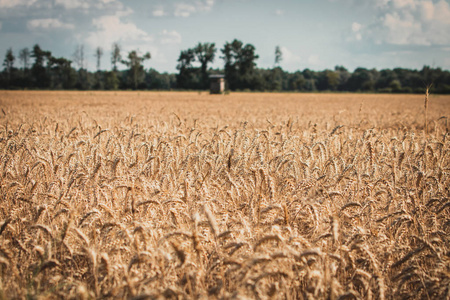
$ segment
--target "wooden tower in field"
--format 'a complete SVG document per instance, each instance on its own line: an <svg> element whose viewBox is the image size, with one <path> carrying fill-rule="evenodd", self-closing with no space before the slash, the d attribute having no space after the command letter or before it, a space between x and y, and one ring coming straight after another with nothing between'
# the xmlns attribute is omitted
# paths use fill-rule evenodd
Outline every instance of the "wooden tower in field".
<svg viewBox="0 0 450 300"><path fill-rule="evenodd" d="M213 94L223 94L225 90L225 80L224 75L216 74L212 74L214 75L209 75L210 83L210 93Z"/></svg>

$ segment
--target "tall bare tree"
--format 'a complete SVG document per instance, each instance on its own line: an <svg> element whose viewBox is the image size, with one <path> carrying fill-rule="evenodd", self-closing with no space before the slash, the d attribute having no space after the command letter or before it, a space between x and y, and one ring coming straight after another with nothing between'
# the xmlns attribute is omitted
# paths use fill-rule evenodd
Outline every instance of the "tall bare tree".
<svg viewBox="0 0 450 300"><path fill-rule="evenodd" d="M283 58L282 57L282 52L280 47L278 46L276 46L275 51L275 66L278 67L279 67L281 62Z"/></svg>
<svg viewBox="0 0 450 300"><path fill-rule="evenodd" d="M9 73L13 67L15 59L15 57L13 53L12 48L9 48L7 51L3 64L4 65L7 72Z"/></svg>
<svg viewBox="0 0 450 300"><path fill-rule="evenodd" d="M122 61L121 53L121 49L120 45L116 42L112 44L111 58L111 62L113 71L117 71L117 64Z"/></svg>
<svg viewBox="0 0 450 300"><path fill-rule="evenodd" d="M73 62L77 65L78 69L84 69L84 45L80 44L82 45L77 45L74 52L72 56L73 58Z"/></svg>
<svg viewBox="0 0 450 300"><path fill-rule="evenodd" d="M95 53L95 55L94 55L96 59L97 71L100 71L101 62L101 58L103 55L103 49L101 47L97 47Z"/></svg>
<svg viewBox="0 0 450 300"><path fill-rule="evenodd" d="M27 69L28 69L29 60L30 56L30 52L28 48L24 48L19 51L19 58L23 65L24 70Z"/></svg>

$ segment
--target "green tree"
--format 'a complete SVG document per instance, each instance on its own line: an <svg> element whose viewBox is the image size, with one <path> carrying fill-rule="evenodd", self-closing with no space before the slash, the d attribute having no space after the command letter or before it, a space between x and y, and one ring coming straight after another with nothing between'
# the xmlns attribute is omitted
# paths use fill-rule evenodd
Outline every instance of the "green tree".
<svg viewBox="0 0 450 300"><path fill-rule="evenodd" d="M256 65L255 61L259 58L259 56L255 54L255 49L256 50L254 46L250 44L246 44L242 49L240 57L240 66L241 74L250 74L254 69Z"/></svg>
<svg viewBox="0 0 450 300"><path fill-rule="evenodd" d="M128 82L132 85L134 89L137 89L139 84L140 83L144 81L145 74L143 65L142 65L144 61L150 59L152 55L148 52L141 56L137 53L138 52L134 50L128 53L128 60L122 60L122 63L126 65L129 68L127 76L128 78Z"/></svg>
<svg viewBox="0 0 450 300"><path fill-rule="evenodd" d="M175 87L176 85L176 77L172 74L164 73L160 73L154 69L150 69L146 74L146 81L147 87L150 89L161 90L169 90Z"/></svg>
<svg viewBox="0 0 450 300"><path fill-rule="evenodd" d="M216 51L215 44L213 43L199 43L193 50L196 59L201 65L202 82L203 88L207 88L208 84L208 80L207 67L208 63L212 63L214 60Z"/></svg>
<svg viewBox="0 0 450 300"><path fill-rule="evenodd" d="M260 57L255 52L255 47L250 44L243 45L241 41L235 39L230 43L227 42L221 50L225 64L225 75L229 85L229 88L233 90L237 89L254 88L253 82L255 78L251 78L255 75L253 72L256 65L255 61Z"/></svg>
<svg viewBox="0 0 450 300"><path fill-rule="evenodd" d="M77 75L77 79L75 87L80 90L88 90L92 89L95 84L95 80L93 75L88 70L83 68L76 71Z"/></svg>
<svg viewBox="0 0 450 300"><path fill-rule="evenodd" d="M110 71L105 73L105 81L104 88L107 90L117 90L119 87L119 80L117 76L117 72L113 71Z"/></svg>
<svg viewBox="0 0 450 300"><path fill-rule="evenodd" d="M401 82L397 79L392 80L389 84L389 88L394 92L400 92L402 88Z"/></svg>
<svg viewBox="0 0 450 300"><path fill-rule="evenodd" d="M304 90L309 91L316 91L317 89L316 85L317 85L316 73L315 72L310 70L311 69L304 69L302 72L302 74L305 80L304 85Z"/></svg>
<svg viewBox="0 0 450 300"><path fill-rule="evenodd" d="M8 84L10 83L14 66L15 57L13 53L12 48L9 48L6 53L5 58L3 62L4 69L7 75Z"/></svg>
<svg viewBox="0 0 450 300"><path fill-rule="evenodd" d="M267 83L265 88L268 88L269 90L276 91L281 91L283 87L283 71L280 67L276 67L271 70L268 70L269 74L268 78L266 79Z"/></svg>
<svg viewBox="0 0 450 300"><path fill-rule="evenodd" d="M48 88L50 84L50 80L49 63L50 59L52 56L50 51L46 51L42 50L38 44L34 45L31 53L31 57L34 58L34 62L32 66L31 70L33 81L35 86L39 88ZM47 62L47 66L43 65Z"/></svg>
<svg viewBox="0 0 450 300"><path fill-rule="evenodd" d="M325 71L327 82L327 89L331 90L332 91L336 91L339 85L340 81L340 77L338 72L329 70L327 70Z"/></svg>
<svg viewBox="0 0 450 300"><path fill-rule="evenodd" d="M52 88L57 89L71 89L75 86L77 77L76 72L71 66L71 61L66 59L62 57L60 58L50 57L49 63L51 66L51 72L52 78L51 82Z"/></svg>
<svg viewBox="0 0 450 300"><path fill-rule="evenodd" d="M177 87L183 89L194 89L199 88L198 77L197 79L198 69L193 68L192 63L196 61L195 51L192 49L188 49L186 50L182 50L178 59L178 63L177 68L179 70L179 74L177 76Z"/></svg>
<svg viewBox="0 0 450 300"><path fill-rule="evenodd" d="M375 85L376 81L374 70L370 70L363 68L357 68L352 74L347 83L347 87L349 91L372 91L375 89Z"/></svg>
<svg viewBox="0 0 450 300"><path fill-rule="evenodd" d="M192 64L195 60L195 54L193 50L191 49L187 49L189 50L185 50L181 51L180 55L177 61L178 61L177 69L181 70L182 69L186 69L192 67Z"/></svg>
<svg viewBox="0 0 450 300"><path fill-rule="evenodd" d="M346 85L351 75L350 73L345 67L341 66L335 66L335 71L339 76L339 81L338 90L342 91L345 90L346 90Z"/></svg>
<svg viewBox="0 0 450 300"><path fill-rule="evenodd" d="M240 67L239 63L243 45L241 41L235 39L230 43L226 43L221 51L223 55L222 59L224 60L225 64L224 68L226 79L230 89L233 90L237 89L239 87L240 75L239 69Z"/></svg>
<svg viewBox="0 0 450 300"><path fill-rule="evenodd" d="M393 71L389 69L384 69L379 72L380 75L378 79L375 84L375 89L376 87L377 91L384 92L388 92L388 93L392 92L392 88L391 84L393 81L397 81L400 85L400 87L396 86L395 84L395 88L401 88L401 84L396 73Z"/></svg>
<svg viewBox="0 0 450 300"><path fill-rule="evenodd" d="M298 91L304 90L305 80L305 79L302 73L298 71L296 72L290 76L288 88L289 90Z"/></svg>

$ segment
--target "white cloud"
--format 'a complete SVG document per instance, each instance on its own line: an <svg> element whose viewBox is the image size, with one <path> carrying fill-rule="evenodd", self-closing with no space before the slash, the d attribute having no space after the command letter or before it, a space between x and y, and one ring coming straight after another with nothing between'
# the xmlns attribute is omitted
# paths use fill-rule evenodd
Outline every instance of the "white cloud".
<svg viewBox="0 0 450 300"><path fill-rule="evenodd" d="M319 56L317 55L310 55L308 58L308 63L312 65L317 65L321 63L320 60Z"/></svg>
<svg viewBox="0 0 450 300"><path fill-rule="evenodd" d="M159 7L155 8L152 12L152 15L155 17L162 17L166 15L166 14L163 7Z"/></svg>
<svg viewBox="0 0 450 300"><path fill-rule="evenodd" d="M198 13L207 12L211 11L215 3L215 0L183 0L185 1L180 1L170 5L167 3L164 5L159 5L154 7L152 14L155 17L171 16L180 17L186 18Z"/></svg>
<svg viewBox="0 0 450 300"><path fill-rule="evenodd" d="M356 22L353 22L352 25L352 31L355 32L359 32L361 29L362 25Z"/></svg>
<svg viewBox="0 0 450 300"><path fill-rule="evenodd" d="M283 11L284 10L279 9L275 10L275 15L280 16L284 15L285 12Z"/></svg>
<svg viewBox="0 0 450 300"><path fill-rule="evenodd" d="M416 6L416 0L391 0L393 6L397 9L405 8L409 7L414 9Z"/></svg>
<svg viewBox="0 0 450 300"><path fill-rule="evenodd" d="M450 24L450 7L449 3L443 0L440 0L435 6L435 8L433 16L437 21L448 25Z"/></svg>
<svg viewBox="0 0 450 300"><path fill-rule="evenodd" d="M153 41L153 37L143 30L139 28L134 24L130 22L123 22L119 16L114 15L110 16L103 16L93 20L93 24L97 29L97 31L89 33L85 41L90 46L94 48L100 45L106 48L106 45L110 45L115 42L123 43L132 47L145 44Z"/></svg>
<svg viewBox="0 0 450 300"><path fill-rule="evenodd" d="M58 5L62 6L66 9L77 9L79 8L86 9L90 8L91 3L90 3L86 1L78 0L55 0L55 4Z"/></svg>
<svg viewBox="0 0 450 300"><path fill-rule="evenodd" d="M72 10L79 9L87 11L94 9L102 10L109 9L115 9L119 11L119 12L124 9L124 5L120 1L116 0L99 0L95 1L87 0L54 0L55 6L60 6L67 10Z"/></svg>
<svg viewBox="0 0 450 300"><path fill-rule="evenodd" d="M424 20L429 21L431 21L433 18L435 9L433 4L432 1L424 1L420 3L420 8L421 16Z"/></svg>
<svg viewBox="0 0 450 300"><path fill-rule="evenodd" d="M30 6L37 2L37 0L0 0L0 8L12 8L20 6Z"/></svg>
<svg viewBox="0 0 450 300"><path fill-rule="evenodd" d="M177 3L174 7L174 16L179 17L188 17L192 14L196 12L196 7L192 4L181 3Z"/></svg>
<svg viewBox="0 0 450 300"><path fill-rule="evenodd" d="M287 48L283 46L279 48L281 49L282 55L282 64L290 66L291 65L301 63L302 61L300 57Z"/></svg>
<svg viewBox="0 0 450 300"><path fill-rule="evenodd" d="M375 7L384 7L388 4L390 0L375 0Z"/></svg>
<svg viewBox="0 0 450 300"><path fill-rule="evenodd" d="M32 30L45 29L45 30L52 29L73 29L76 27L72 24L66 23L64 23L57 19L51 18L48 18L44 19L35 19L28 21L27 26L28 29Z"/></svg>
<svg viewBox="0 0 450 300"><path fill-rule="evenodd" d="M195 1L195 6L197 7L197 11L210 11L214 5L215 0L199 0Z"/></svg>
<svg viewBox="0 0 450 300"><path fill-rule="evenodd" d="M379 12L379 17L375 23L368 27L367 33L375 42L380 44L384 43L398 45L446 45L450 44L450 6L448 2L444 0L376 0L376 7Z"/></svg>
<svg viewBox="0 0 450 300"><path fill-rule="evenodd" d="M182 39L180 34L174 30L170 31L166 30L163 30L159 35L159 40L161 44L177 44L181 43L181 39Z"/></svg>
<svg viewBox="0 0 450 300"><path fill-rule="evenodd" d="M363 25L357 22L353 22L351 25L351 31L346 39L348 41L361 41L362 39L362 33Z"/></svg>
<svg viewBox="0 0 450 300"><path fill-rule="evenodd" d="M99 9L105 9L114 7L117 8L124 8L123 4L118 0L99 0L95 1L87 0L31 0L0 0L0 8L4 8L29 7L33 7L40 8L44 7L48 8L57 7L62 7L68 10L79 9L84 9L84 10L96 8Z"/></svg>
<svg viewBox="0 0 450 300"><path fill-rule="evenodd" d="M429 45L430 43L427 39L423 37L422 26L420 22L415 22L414 18L410 17L401 18L398 13L388 13L384 16L382 24L385 29L384 37L384 41L390 44L403 45L413 44L418 45Z"/></svg>
<svg viewBox="0 0 450 300"><path fill-rule="evenodd" d="M96 15L103 14L111 14L112 12L123 15L129 14L130 9L124 6L120 0L94 0L96 1L88 0L0 0L0 8L4 9L3 13L5 13L9 16L16 15L28 15L31 9L34 15L48 16L48 12L51 11L58 10L59 14L63 15L68 12L68 13L72 14L76 11L80 11L86 14Z"/></svg>

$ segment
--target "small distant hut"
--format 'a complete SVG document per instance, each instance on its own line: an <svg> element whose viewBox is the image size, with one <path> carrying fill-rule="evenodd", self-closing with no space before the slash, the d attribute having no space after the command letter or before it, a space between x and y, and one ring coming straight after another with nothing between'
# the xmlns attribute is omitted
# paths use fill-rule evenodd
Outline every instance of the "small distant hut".
<svg viewBox="0 0 450 300"><path fill-rule="evenodd" d="M214 75L209 75L210 83L210 93L213 94L220 94L224 93L225 89L225 76L220 74L212 74Z"/></svg>

